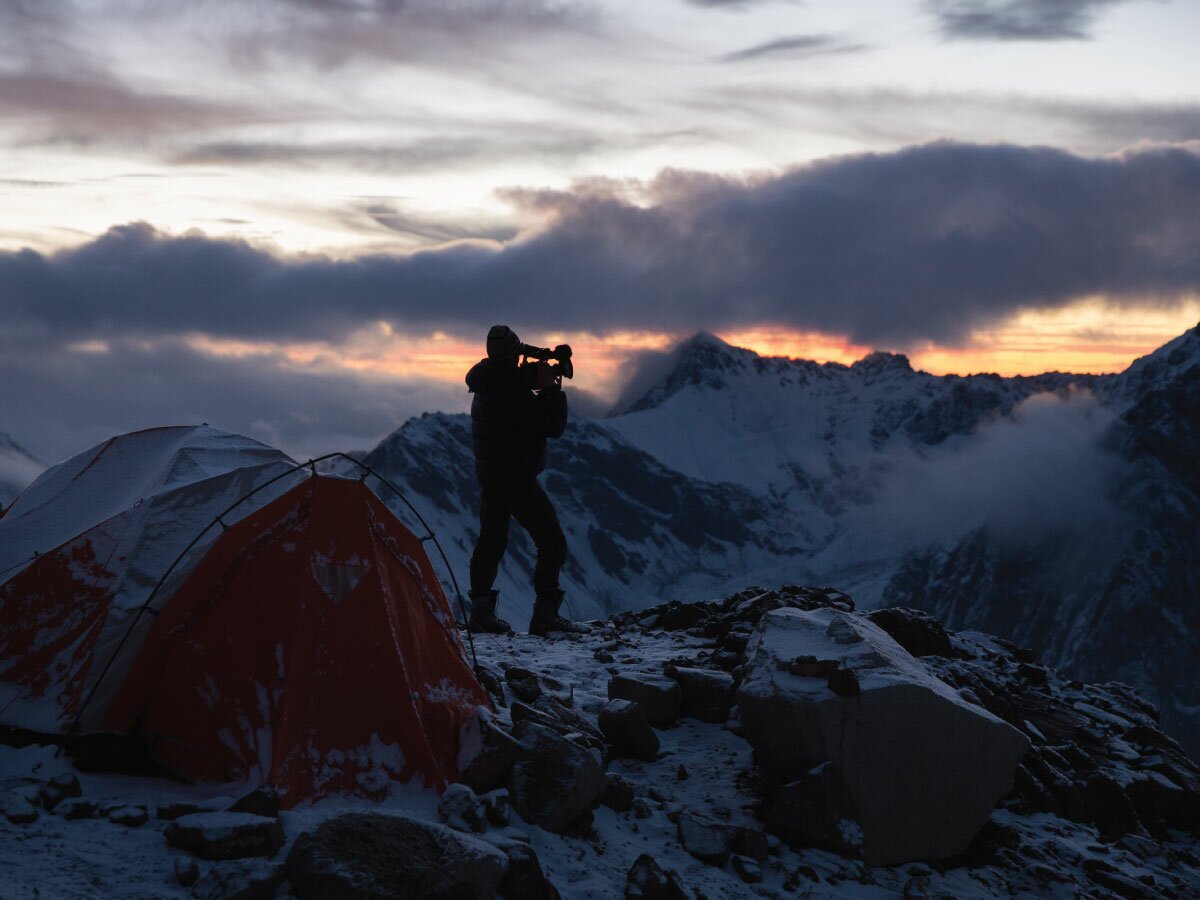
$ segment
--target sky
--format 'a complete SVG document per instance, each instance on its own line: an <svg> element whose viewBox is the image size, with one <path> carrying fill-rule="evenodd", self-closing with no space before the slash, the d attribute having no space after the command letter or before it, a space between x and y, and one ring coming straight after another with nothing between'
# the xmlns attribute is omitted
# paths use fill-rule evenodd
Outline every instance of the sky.
<svg viewBox="0 0 1200 900"><path fill-rule="evenodd" d="M462 377L492 323L509 323L528 343L576 346L578 408L600 413L640 358L702 329L759 352L849 363L876 348L907 353L915 366L937 373L1114 372L1200 321L1200 4L1178 0L497 0L5 0L0 5L0 428L48 463L120 431L168 422L209 421L272 442L297 455L370 446L414 413L468 408Z"/></svg>

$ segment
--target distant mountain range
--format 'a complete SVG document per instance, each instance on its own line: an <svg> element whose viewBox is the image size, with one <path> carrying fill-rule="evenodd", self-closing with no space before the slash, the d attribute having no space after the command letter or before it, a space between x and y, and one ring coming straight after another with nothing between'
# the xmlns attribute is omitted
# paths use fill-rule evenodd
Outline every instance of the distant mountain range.
<svg viewBox="0 0 1200 900"><path fill-rule="evenodd" d="M576 617L594 617L675 597L718 596L749 582L828 584L850 592L861 606L902 605L930 610L956 629L978 628L1010 637L1083 680L1126 680L1161 704L1166 727L1195 749L1200 745L1200 689L1188 666L1200 654L1200 339L1200 328L1191 330L1118 375L936 376L914 371L900 354L875 353L850 366L764 357L699 333L633 381L641 386L603 420L576 419L552 446L544 482L556 504L572 550L563 584ZM477 506L467 415L427 414L406 423L363 458L399 485L430 520L461 580L474 542ZM532 546L515 525L500 580L501 610L522 628L531 604Z"/></svg>

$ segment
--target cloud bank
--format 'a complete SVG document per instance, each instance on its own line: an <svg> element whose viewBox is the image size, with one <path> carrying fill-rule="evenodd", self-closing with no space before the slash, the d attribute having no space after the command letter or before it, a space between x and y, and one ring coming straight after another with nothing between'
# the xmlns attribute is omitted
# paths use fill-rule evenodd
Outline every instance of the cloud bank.
<svg viewBox="0 0 1200 900"><path fill-rule="evenodd" d="M406 255L371 255L348 260L279 256L239 241L161 234L145 223L118 227L86 245L49 256L27 250L0 254L0 337L58 342L194 334L253 340L335 342L372 323L385 322L405 332L475 335L483 323L504 318L535 330L604 333L634 329L683 332L775 325L848 336L854 343L901 348L925 341L952 344L1023 309L1058 307L1090 295L1120 303L1166 305L1200 293L1200 155L1179 148L1146 150L1114 158L1092 159L1044 148L936 143L894 153L839 157L779 174L747 179L668 171L649 184L589 182L569 191L515 191L511 200L544 224L506 243L466 242Z"/></svg>

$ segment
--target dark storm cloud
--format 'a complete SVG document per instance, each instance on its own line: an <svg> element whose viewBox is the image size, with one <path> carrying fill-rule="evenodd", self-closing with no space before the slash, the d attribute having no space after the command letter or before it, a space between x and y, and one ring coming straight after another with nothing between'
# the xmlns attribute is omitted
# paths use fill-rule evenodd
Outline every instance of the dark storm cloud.
<svg viewBox="0 0 1200 900"><path fill-rule="evenodd" d="M1095 18L1104 10L1129 0L927 0L927 5L936 17L943 34L950 38L974 40L1076 40L1088 38Z"/></svg>
<svg viewBox="0 0 1200 900"><path fill-rule="evenodd" d="M773 59L782 56L799 58L823 55L863 52L871 48L864 44L849 42L832 35L811 34L784 37L726 54L720 57L723 62L738 62L769 57Z"/></svg>
<svg viewBox="0 0 1200 900"><path fill-rule="evenodd" d="M77 249L46 257L30 251L0 254L0 318L4 329L63 340L198 332L239 338L338 340L366 323L383 320L415 333L442 330L472 334L497 315L543 330L714 329L770 324L846 334L858 343L900 346L923 340L952 342L1025 308L1054 308L1084 296L1101 295L1129 304L1168 304L1200 291L1200 155L1178 148L1149 150L1117 158L1089 159L1051 149L938 143L890 153L835 158L774 176L745 180L667 171L636 198L621 184L592 183L569 191L514 192L511 199L546 219L545 226L499 248L460 244L403 256L373 255L350 260L278 257L243 243L195 236L167 237L144 225L121 227Z"/></svg>

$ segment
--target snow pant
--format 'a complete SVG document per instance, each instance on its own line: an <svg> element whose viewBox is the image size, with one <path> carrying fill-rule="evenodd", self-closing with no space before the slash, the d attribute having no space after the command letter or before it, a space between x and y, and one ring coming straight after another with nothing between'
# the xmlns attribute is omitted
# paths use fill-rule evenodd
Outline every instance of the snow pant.
<svg viewBox="0 0 1200 900"><path fill-rule="evenodd" d="M537 548L537 560L533 578L535 592L539 597L557 593L559 574L567 555L567 543L551 501L535 478L524 482L484 485L482 489L479 538L470 562L471 594L483 595L492 588L507 545L510 519L514 518L529 534Z"/></svg>

